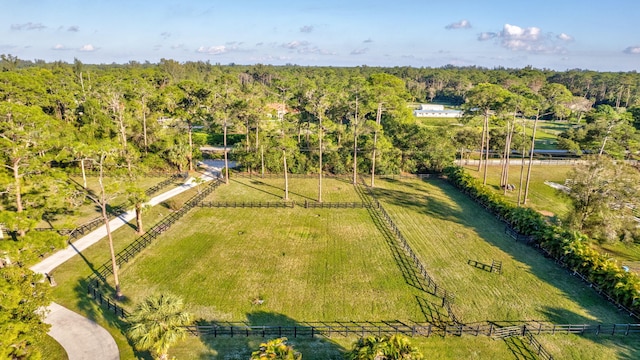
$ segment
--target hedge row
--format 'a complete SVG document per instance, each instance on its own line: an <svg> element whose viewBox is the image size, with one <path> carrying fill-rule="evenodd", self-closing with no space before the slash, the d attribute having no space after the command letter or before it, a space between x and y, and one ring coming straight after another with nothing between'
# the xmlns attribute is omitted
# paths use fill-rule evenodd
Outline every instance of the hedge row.
<svg viewBox="0 0 640 360"><path fill-rule="evenodd" d="M640 319L640 277L630 272L626 272L612 260L588 246L591 240L584 234L559 226L548 223L541 214L530 208L517 207L505 201L503 197L482 185L480 181L465 172L462 167L447 167L444 172L451 183L483 205L490 211L503 220L518 232L531 237L534 243L540 247L550 256L563 263L567 268L580 274L619 304L631 311L636 317Z"/></svg>

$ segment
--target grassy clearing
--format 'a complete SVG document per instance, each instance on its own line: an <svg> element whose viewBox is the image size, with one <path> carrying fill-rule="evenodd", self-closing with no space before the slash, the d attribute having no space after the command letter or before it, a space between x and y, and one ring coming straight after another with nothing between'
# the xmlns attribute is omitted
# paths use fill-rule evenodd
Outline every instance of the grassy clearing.
<svg viewBox="0 0 640 360"><path fill-rule="evenodd" d="M401 319L419 321L424 320L411 288L407 287L388 249L388 245L368 218L367 210L296 209L201 209L187 215L182 223L167 231L162 240L145 251L145 255L123 269L123 291L135 304L151 293L169 292L182 295L196 316L207 320L230 321L246 321L253 325L274 324L276 319L284 322L328 320L351 321ZM256 299L264 300L264 304L255 306L252 302ZM181 281L166 282L173 277Z"/></svg>
<svg viewBox="0 0 640 360"><path fill-rule="evenodd" d="M414 346L418 347L426 358L436 360L469 359L513 359L513 354L503 341L496 341L486 337L465 337L441 338L437 337L425 338L414 338L410 340ZM247 359L253 350L257 349L265 339L252 337L248 338L205 338L191 337L170 350L172 355L179 359ZM290 338L288 342L293 345L295 349L301 352L304 360L322 360L343 359L343 353L350 350L353 343L357 341L357 337L334 337L310 339Z"/></svg>
<svg viewBox="0 0 640 360"><path fill-rule="evenodd" d="M422 117L416 117L416 122L421 125L427 127L442 127L461 126L460 118L454 118L444 117L440 118Z"/></svg>
<svg viewBox="0 0 640 360"><path fill-rule="evenodd" d="M413 319L420 322L429 318L418 305L417 297L424 296L406 284L385 240L372 222L366 210L296 209L194 209L132 262L123 267L121 275L126 307L131 309L143 297L154 292L171 292L184 296L190 311L203 320L245 321L251 324L281 323L291 325L314 320L340 320ZM411 180L393 181L379 180L376 192L437 281L457 295L455 310L464 321L534 319L558 322L624 322L628 319L532 249L505 237L502 224L446 183ZM83 279L96 267L108 260L107 241L102 241L54 271L58 286L54 290L54 300L97 321L114 335L123 360L149 356L135 353L123 335L123 324L86 297ZM482 337L412 339L425 355L435 359L514 358L513 344ZM256 338L217 339L190 337L173 349L171 355L180 358L243 359L264 339ZM279 201L282 196L283 179L238 179L216 190L207 200L232 201ZM341 358L340 354L350 347L355 338L289 339L309 359ZM349 182L325 178L325 201L360 201ZM317 198L317 179L290 179L291 195L297 202ZM503 260L504 275L491 274L466 264L467 258L489 263L493 259ZM136 237L131 227L123 227L115 233L117 251ZM146 223L150 225L169 212L166 207L158 206L146 213ZM598 351L600 344L587 340L581 343L587 353ZM625 344L612 343L616 354L624 354ZM262 305L251 305L254 298L266 300ZM191 194L182 194L177 201L184 202Z"/></svg>
<svg viewBox="0 0 640 360"><path fill-rule="evenodd" d="M582 359L601 360L618 359L631 360L640 358L640 341L638 341L638 336L612 336L604 335L596 336L592 335L588 336L566 335L539 335L535 337L542 345L547 350L557 359Z"/></svg>
<svg viewBox="0 0 640 360"><path fill-rule="evenodd" d="M559 191L543 183L547 181L563 184L567 178L569 173L573 167L569 165L533 165L531 173L531 179L527 206L543 212L547 215L554 214L561 218L565 217L568 213L570 208L570 203L568 198ZM504 192L500 187L500 177L501 167L497 165L489 165L487 172L487 184L490 188L498 193L503 194ZM514 184L518 188L520 179L520 166L511 165L509 169L509 183ZM477 166L472 166L468 165L464 167L467 173L477 178L482 179L484 170L477 171ZM518 189L514 191L508 191L504 198L513 204L517 204ZM526 165L525 167L523 186L526 179ZM522 196L524 196L524 188L523 191Z"/></svg>
<svg viewBox="0 0 640 360"><path fill-rule="evenodd" d="M504 225L446 182L438 180L423 182L415 180L380 181L376 193L425 265L441 285L456 294L455 308L458 316L465 322L492 320L539 320L557 323L616 322L628 322L630 318L617 312L615 308L566 272L528 246L514 241L504 234ZM503 275L488 272L467 264L469 259L491 265L493 259L503 261Z"/></svg>
<svg viewBox="0 0 640 360"><path fill-rule="evenodd" d="M216 190L208 199L215 201L279 201L284 199L284 178L261 178L258 176L252 178L236 177L232 175L230 181L232 187L228 187L224 186ZM361 200L354 189L352 184L348 180L339 178L331 178L323 177L323 201L328 202L360 202ZM292 178L289 179L289 199L299 203L304 203L305 200L310 202L318 200L318 178Z"/></svg>

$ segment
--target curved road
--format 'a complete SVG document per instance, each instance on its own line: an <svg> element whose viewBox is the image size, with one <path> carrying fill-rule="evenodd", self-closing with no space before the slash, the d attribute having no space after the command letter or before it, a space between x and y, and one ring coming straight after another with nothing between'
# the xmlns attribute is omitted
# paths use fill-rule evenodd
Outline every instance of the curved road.
<svg viewBox="0 0 640 360"><path fill-rule="evenodd" d="M116 360L120 358L117 345L109 332L95 322L76 313L56 303L51 303L47 308L47 315L44 322L51 325L49 335L62 345L67 353L70 360ZM104 225L71 244L66 248L55 253L30 268L34 272L45 274L49 273L55 268L106 236L106 229ZM151 199L147 204L154 206L195 186L192 177L182 185L161 194ZM205 161L201 166L206 172L200 177L206 181L211 180L219 175L224 164L217 161ZM112 231L126 224L135 217L135 211L128 211L109 222Z"/></svg>

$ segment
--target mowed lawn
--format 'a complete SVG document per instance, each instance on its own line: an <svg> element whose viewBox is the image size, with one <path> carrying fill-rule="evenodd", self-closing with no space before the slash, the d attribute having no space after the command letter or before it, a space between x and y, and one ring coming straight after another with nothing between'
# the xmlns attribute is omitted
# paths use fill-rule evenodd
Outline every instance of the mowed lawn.
<svg viewBox="0 0 640 360"><path fill-rule="evenodd" d="M547 181L554 182L564 185L565 181L568 177L573 167L569 165L532 165L531 178L527 206L531 207L542 212L546 215L556 215L561 218L565 217L569 213L570 207L570 199L559 191L544 183ZM509 169L509 183L516 185L516 191L507 191L504 199L513 204L517 204L520 178L520 166L511 165ZM487 169L487 185L496 192L504 195L504 191L500 188L500 177L501 167L497 165L490 165ZM484 173L484 168L477 172L477 166L472 166L468 165L464 167L466 172L471 175L482 180ZM524 188L526 180L527 169L525 165L522 195L524 198Z"/></svg>
<svg viewBox="0 0 640 360"><path fill-rule="evenodd" d="M406 285L386 242L370 219L366 209L306 209L297 207L293 209L195 209L168 231L152 246L132 264L125 266L122 271L123 291L135 305L148 294L169 292L181 295L196 317L211 321L246 321L256 325L304 321L355 321L404 319L424 322L413 289ZM257 300L265 300L260 306Z"/></svg>
<svg viewBox="0 0 640 360"><path fill-rule="evenodd" d="M378 181L375 192L425 266L439 284L456 295L454 307L457 316L467 323L486 321L539 320L557 323L625 323L633 320L620 312L592 290L529 246L516 242L504 233L505 225L443 180L420 181L416 180L390 181ZM489 265L495 260L502 261L503 274L491 273L468 264L469 259Z"/></svg>
<svg viewBox="0 0 640 360"><path fill-rule="evenodd" d="M263 178L256 176L250 178L246 177L234 176L232 173L230 180L231 187L220 187L207 199L217 201L283 201L285 192L284 191L285 186L284 177L273 177L271 176ZM325 202L358 202L362 201L355 190L352 184L346 177L342 178L323 177L323 189L322 200ZM290 176L289 181L289 200L301 204L307 201L312 202L317 201L319 189L318 185L319 181L317 177L307 177L303 178Z"/></svg>

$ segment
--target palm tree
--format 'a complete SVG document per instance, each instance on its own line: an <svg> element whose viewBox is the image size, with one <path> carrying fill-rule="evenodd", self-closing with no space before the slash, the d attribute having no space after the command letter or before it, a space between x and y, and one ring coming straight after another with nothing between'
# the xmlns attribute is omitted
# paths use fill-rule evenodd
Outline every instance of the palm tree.
<svg viewBox="0 0 640 360"><path fill-rule="evenodd" d="M183 327L192 322L192 315L183 311L184 304L181 298L168 294L163 295L151 295L144 300L127 319L132 324L127 333L137 349L144 350L153 350L157 359L168 359L168 350L172 345L186 336L186 329Z"/></svg>
<svg viewBox="0 0 640 360"><path fill-rule="evenodd" d="M145 203L149 201L149 197L144 190L136 186L131 186L126 189L127 201L128 204L134 206L136 215L136 234L140 235L144 234L142 219L142 212L145 207Z"/></svg>
<svg viewBox="0 0 640 360"><path fill-rule="evenodd" d="M287 338L283 336L283 338L272 339L265 343L260 343L260 349L253 352L250 359L255 360L269 359L276 360L302 360L302 354L294 350L292 346L286 344Z"/></svg>
<svg viewBox="0 0 640 360"><path fill-rule="evenodd" d="M382 337L370 336L365 338L361 338L354 344L354 348L346 354L345 358L349 360L419 360L424 358L418 349L412 346L409 339L402 335L393 335L390 337Z"/></svg>

